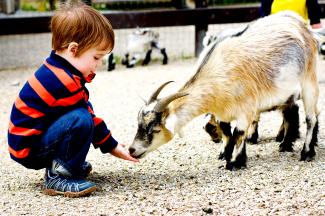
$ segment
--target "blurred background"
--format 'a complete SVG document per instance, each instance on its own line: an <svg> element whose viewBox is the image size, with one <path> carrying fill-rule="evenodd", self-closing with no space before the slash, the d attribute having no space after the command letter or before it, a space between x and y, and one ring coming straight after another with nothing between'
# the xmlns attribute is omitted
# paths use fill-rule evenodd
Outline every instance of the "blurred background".
<svg viewBox="0 0 325 216"><path fill-rule="evenodd" d="M259 11L260 1L256 0L83 0L88 4L101 11L111 22L115 31L116 37L116 45L113 51L115 59L118 65L127 51L128 42L128 38L131 33L135 31L137 27L144 28L149 27L159 35L159 46L164 47L170 60L185 59L197 57L203 47L202 41L206 33L215 34L225 29L231 28L235 28L259 17ZM59 0L0 0L0 70L27 67L36 67L40 65L49 54L51 49L51 35L48 27L51 16L61 1ZM161 58L161 53L153 51L152 56L153 60ZM323 3L321 9L323 15Z"/></svg>

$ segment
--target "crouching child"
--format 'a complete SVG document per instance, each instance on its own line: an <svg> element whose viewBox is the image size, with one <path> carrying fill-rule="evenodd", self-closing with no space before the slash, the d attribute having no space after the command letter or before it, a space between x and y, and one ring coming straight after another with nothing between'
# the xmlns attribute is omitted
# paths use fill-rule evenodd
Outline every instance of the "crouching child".
<svg viewBox="0 0 325 216"><path fill-rule="evenodd" d="M101 58L112 50L114 46L114 33L110 23L104 16L94 9L82 3L63 4L51 19L52 44L53 50L43 64L25 84L21 90L13 106L10 118L8 134L9 151L11 158L29 169L46 169L45 180L45 193L51 195L60 194L71 197L78 197L86 195L96 190L95 184L85 179L92 169L91 164L85 160L91 143L103 153L109 153L119 158L136 162L139 161L130 156L128 151L124 148L124 144L118 143L114 138L103 120L95 115L89 99L89 93L84 84L90 83L96 74L96 68L101 63Z"/></svg>

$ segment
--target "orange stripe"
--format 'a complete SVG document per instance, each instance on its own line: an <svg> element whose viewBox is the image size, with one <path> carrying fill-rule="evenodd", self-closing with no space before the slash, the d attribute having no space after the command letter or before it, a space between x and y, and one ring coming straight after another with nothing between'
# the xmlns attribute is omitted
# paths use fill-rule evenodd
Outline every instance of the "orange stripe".
<svg viewBox="0 0 325 216"><path fill-rule="evenodd" d="M11 134L23 136L27 136L38 135L42 133L42 131L34 129L25 128L21 127L16 127L10 120L9 125L9 131Z"/></svg>
<svg viewBox="0 0 325 216"><path fill-rule="evenodd" d="M57 100L54 104L51 105L53 106L68 106L72 105L76 103L82 99L83 99L83 96L81 92L78 93L72 96L65 98Z"/></svg>
<svg viewBox="0 0 325 216"><path fill-rule="evenodd" d="M33 89L43 100L45 102L50 106L67 106L72 105L76 103L81 99L83 98L83 96L82 92L80 92L70 97L57 100L51 95L37 79L34 75L29 81L28 81L31 86Z"/></svg>
<svg viewBox="0 0 325 216"><path fill-rule="evenodd" d="M9 149L8 147L10 154L11 154L15 157L18 158L24 158L28 156L30 151L30 148L25 148L21 150L17 151L16 151L9 146Z"/></svg>
<svg viewBox="0 0 325 216"><path fill-rule="evenodd" d="M90 106L88 104L88 112L93 115L94 115L94 112Z"/></svg>
<svg viewBox="0 0 325 216"><path fill-rule="evenodd" d="M111 133L109 133L103 140L95 144L99 145L104 143L111 135Z"/></svg>
<svg viewBox="0 0 325 216"><path fill-rule="evenodd" d="M44 116L45 114L35 109L30 107L22 101L20 97L18 97L15 102L15 104L16 108L26 115L27 115L33 118L38 118Z"/></svg>
<svg viewBox="0 0 325 216"><path fill-rule="evenodd" d="M76 82L76 83L79 89L80 88L82 87L81 82L81 78L80 77L73 74L73 77Z"/></svg>
<svg viewBox="0 0 325 216"><path fill-rule="evenodd" d="M60 81L70 92L74 92L78 90L79 89L76 83L64 70L51 65L49 63L45 62L44 61L45 66L49 68L55 75Z"/></svg>
<svg viewBox="0 0 325 216"><path fill-rule="evenodd" d="M55 99L44 87L37 79L34 74L28 81L28 82L32 88L43 100L45 102L49 105L51 106L55 101Z"/></svg>
<svg viewBox="0 0 325 216"><path fill-rule="evenodd" d="M95 127L96 126L103 121L101 118L95 117L93 119Z"/></svg>

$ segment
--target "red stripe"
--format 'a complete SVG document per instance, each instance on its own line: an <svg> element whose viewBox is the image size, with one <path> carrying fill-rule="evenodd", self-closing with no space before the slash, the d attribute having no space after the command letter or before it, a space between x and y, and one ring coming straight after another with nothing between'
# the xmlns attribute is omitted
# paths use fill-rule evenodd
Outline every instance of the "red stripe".
<svg viewBox="0 0 325 216"><path fill-rule="evenodd" d="M68 106L76 104L76 103L82 99L83 99L83 94L80 92L72 96L65 98L60 99L55 102L55 103L51 105L53 106Z"/></svg>
<svg viewBox="0 0 325 216"><path fill-rule="evenodd" d="M90 106L88 104L88 112L93 115L94 115L94 112Z"/></svg>
<svg viewBox="0 0 325 216"><path fill-rule="evenodd" d="M45 88L34 75L28 81L28 82L32 88L42 99L42 100L50 106L55 103L56 100L55 99Z"/></svg>
<svg viewBox="0 0 325 216"><path fill-rule="evenodd" d="M78 87L77 83L62 69L56 67L49 64L50 63L44 62L45 66L49 68L55 75L60 81L70 92L74 92L78 90L81 87Z"/></svg>
<svg viewBox="0 0 325 216"><path fill-rule="evenodd" d="M21 100L20 97L18 97L15 102L15 104L16 108L26 115L27 115L33 118L38 118L44 116L45 114L35 109L30 107Z"/></svg>
<svg viewBox="0 0 325 216"><path fill-rule="evenodd" d="M9 125L9 131L11 134L23 136L27 136L38 135L42 133L42 131L36 129L32 129L20 127L16 127L10 120Z"/></svg>
<svg viewBox="0 0 325 216"><path fill-rule="evenodd" d="M82 92L78 92L78 93L72 96L65 98L57 100L51 95L37 79L34 75L28 82L36 93L42 98L44 102L53 107L56 106L67 106L72 105L76 103L81 99L83 98L83 94Z"/></svg>
<svg viewBox="0 0 325 216"><path fill-rule="evenodd" d="M81 82L81 78L79 76L73 75L73 77L78 87L78 88L82 88Z"/></svg>
<svg viewBox="0 0 325 216"><path fill-rule="evenodd" d="M100 118L96 117L93 118L94 124L96 126L100 123L104 121Z"/></svg>
<svg viewBox="0 0 325 216"><path fill-rule="evenodd" d="M111 133L109 133L103 140L95 144L99 145L104 143L111 135Z"/></svg>
<svg viewBox="0 0 325 216"><path fill-rule="evenodd" d="M9 146L9 149L8 147L10 154L11 154L15 157L18 158L24 158L28 156L30 151L30 148L25 148L21 150L17 151L16 151Z"/></svg>

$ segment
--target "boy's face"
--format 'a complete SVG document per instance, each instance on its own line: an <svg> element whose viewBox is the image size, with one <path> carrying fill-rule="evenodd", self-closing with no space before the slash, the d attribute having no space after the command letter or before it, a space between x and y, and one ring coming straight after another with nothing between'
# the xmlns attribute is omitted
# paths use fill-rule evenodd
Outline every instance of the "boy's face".
<svg viewBox="0 0 325 216"><path fill-rule="evenodd" d="M87 50L79 56L77 58L73 53L69 61L73 66L81 72L84 78L87 82L91 82L92 80L95 76L97 67L101 65L102 60L103 56L107 54L110 51L106 50L99 50L95 47Z"/></svg>

